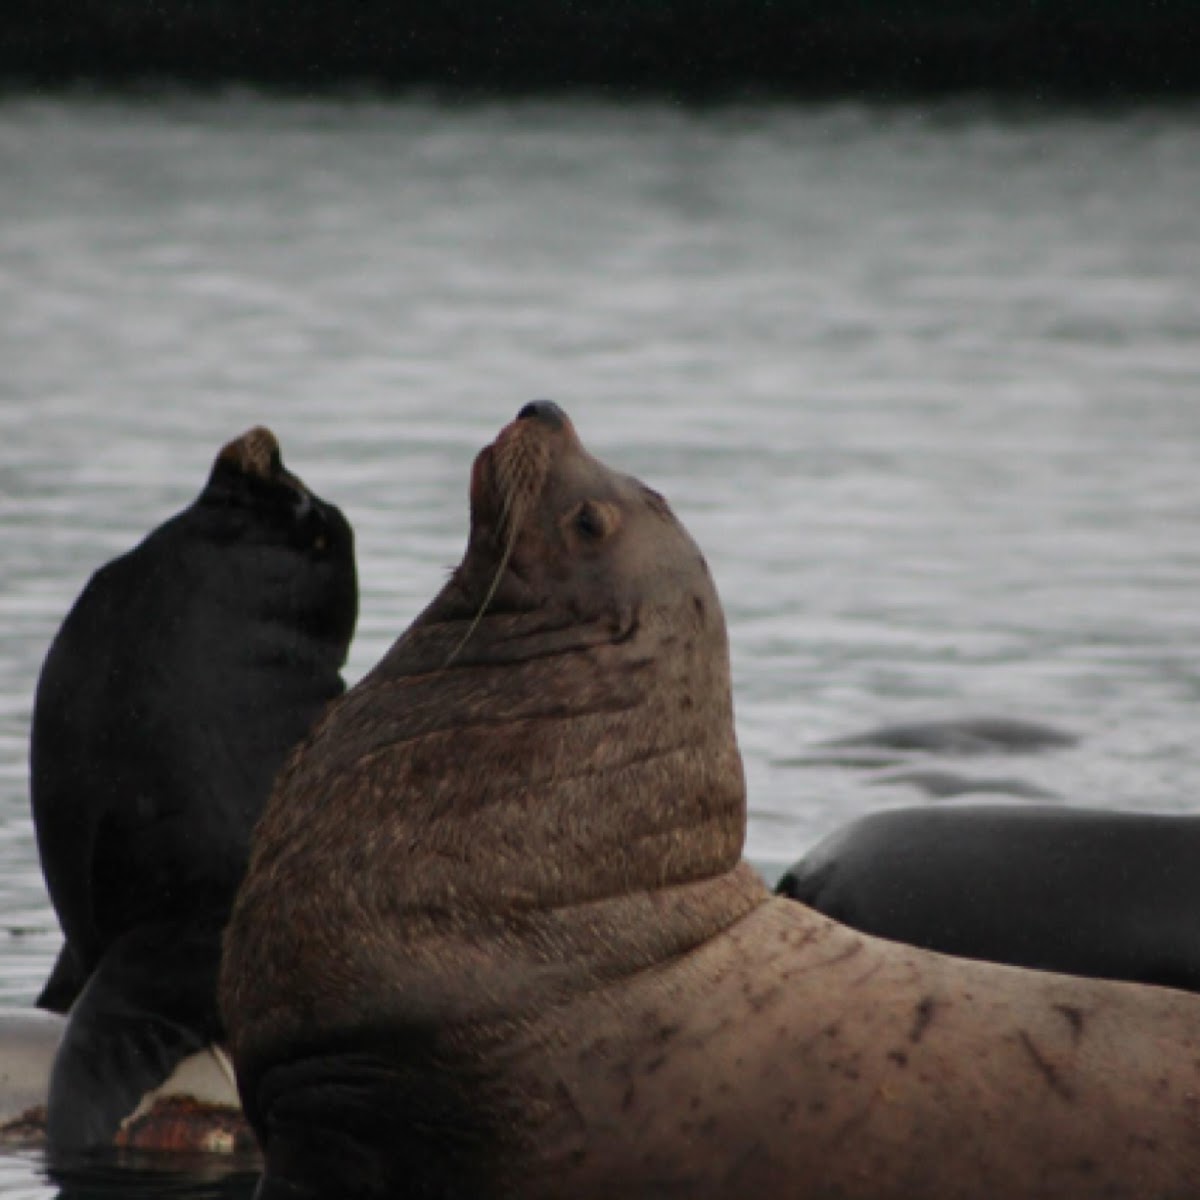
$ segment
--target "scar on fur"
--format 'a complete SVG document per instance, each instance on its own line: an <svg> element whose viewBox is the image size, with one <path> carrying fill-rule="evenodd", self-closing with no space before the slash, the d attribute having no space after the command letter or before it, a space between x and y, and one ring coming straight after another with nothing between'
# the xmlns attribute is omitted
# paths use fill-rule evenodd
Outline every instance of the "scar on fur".
<svg viewBox="0 0 1200 1200"><path fill-rule="evenodd" d="M932 1022L937 1008L937 1003L932 996L924 996L914 1008L914 1021L909 1036L910 1042L914 1044L919 1043Z"/></svg>

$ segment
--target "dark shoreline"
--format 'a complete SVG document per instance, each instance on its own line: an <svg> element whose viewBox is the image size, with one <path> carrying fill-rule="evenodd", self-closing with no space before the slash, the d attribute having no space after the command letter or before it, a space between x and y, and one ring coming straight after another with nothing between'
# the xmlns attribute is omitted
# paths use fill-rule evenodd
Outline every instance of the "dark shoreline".
<svg viewBox="0 0 1200 1200"><path fill-rule="evenodd" d="M516 9L483 0L464 0L455 6L407 5L391 0L36 0L8 0L0 46L0 84L9 88L170 81L196 85L243 83L272 87L321 89L349 85L394 88L426 87L467 93L522 94L582 90L613 96L669 95L698 99L746 95L883 97L980 91L1039 96L1120 97L1200 94L1200 0L1162 0L1155 4L1039 2L956 4L935 0L910 5L756 0L613 0L576 5L567 0L533 0Z"/></svg>

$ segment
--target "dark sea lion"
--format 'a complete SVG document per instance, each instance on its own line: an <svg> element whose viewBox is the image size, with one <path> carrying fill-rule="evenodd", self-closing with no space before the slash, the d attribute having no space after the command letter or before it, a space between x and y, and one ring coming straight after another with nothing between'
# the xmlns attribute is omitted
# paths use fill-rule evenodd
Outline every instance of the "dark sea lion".
<svg viewBox="0 0 1200 1200"><path fill-rule="evenodd" d="M782 877L776 890L863 932L949 954L1071 974L1200 990L1200 819L1193 817L1065 808L973 805L951 809L901 809L875 813L855 821L824 839Z"/></svg>
<svg viewBox="0 0 1200 1200"><path fill-rule="evenodd" d="M277 440L260 427L222 448L200 497L131 550L96 572L70 612L49 650L38 684L32 731L32 802L41 862L67 943L39 1003L71 1014L51 1081L49 1121L52 1141L60 1150L107 1143L142 1095L165 1078L179 1059L206 1046L220 1033L215 993L221 931L245 866L251 832L279 765L330 701L345 689L340 674L357 616L357 591L351 529L338 509L320 499L283 466Z"/></svg>
<svg viewBox="0 0 1200 1200"><path fill-rule="evenodd" d="M265 1151L264 1197L566 1198L795 1196L873 1200L1194 1196L1200 1193L1200 999L1179 992L1041 974L935 955L864 936L770 893L741 858L746 812L721 608L702 556L661 497L589 456L562 411L545 402L527 406L474 463L468 552L446 586L372 672L332 708L278 776L226 934L221 996L244 1104Z"/></svg>

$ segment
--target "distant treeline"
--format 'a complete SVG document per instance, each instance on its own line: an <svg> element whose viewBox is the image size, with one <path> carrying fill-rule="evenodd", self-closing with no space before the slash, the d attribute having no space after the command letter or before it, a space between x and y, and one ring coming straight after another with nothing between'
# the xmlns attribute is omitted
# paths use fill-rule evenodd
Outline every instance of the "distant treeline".
<svg viewBox="0 0 1200 1200"><path fill-rule="evenodd" d="M980 89L1089 94L1164 94L1200 91L1200 0L735 0L208 0L4 0L0 29L0 78L12 83L127 82L161 78L199 83L244 82L305 87L353 83L493 91L533 91L571 87L620 93L725 94L749 90L793 94L876 94Z"/></svg>

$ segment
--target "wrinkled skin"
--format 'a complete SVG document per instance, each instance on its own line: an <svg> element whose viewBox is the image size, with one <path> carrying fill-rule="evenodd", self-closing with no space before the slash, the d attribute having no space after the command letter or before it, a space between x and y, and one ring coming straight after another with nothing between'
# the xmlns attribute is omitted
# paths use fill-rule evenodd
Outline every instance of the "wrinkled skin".
<svg viewBox="0 0 1200 1200"><path fill-rule="evenodd" d="M352 533L344 517L284 468L275 436L261 427L228 444L218 455L206 486L193 504L152 532L139 546L97 571L65 620L46 658L37 689L30 758L33 811L44 875L67 942L39 1003L71 1014L50 1082L49 1130L55 1149L69 1151L110 1143L121 1118L184 1057L222 1036L215 995L221 933L248 858L250 834L283 758L344 686L340 674L358 612Z"/></svg>
<svg viewBox="0 0 1200 1200"><path fill-rule="evenodd" d="M958 961L862 937L791 902L773 898L740 859L745 819L744 783L734 737L724 623L705 563L660 497L588 456L560 409L531 404L476 461L471 486L472 529L464 564L372 673L336 704L278 778L227 933L221 993L244 1104L265 1150L263 1197L788 1197L1181 1196L1200 1191L1200 1000L1167 991L1083 981Z"/></svg>

